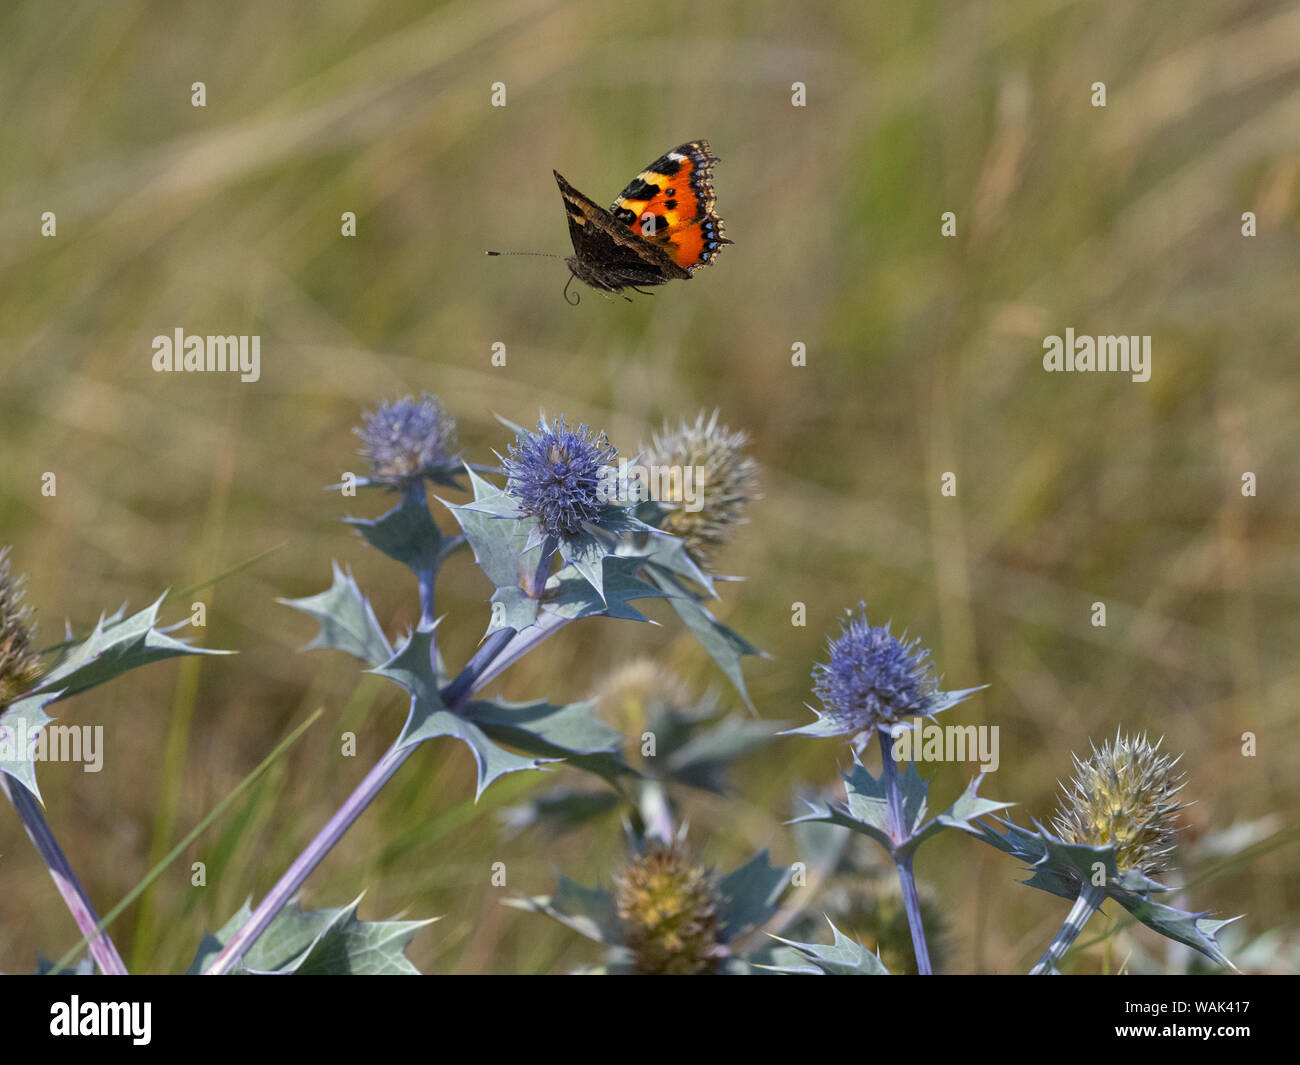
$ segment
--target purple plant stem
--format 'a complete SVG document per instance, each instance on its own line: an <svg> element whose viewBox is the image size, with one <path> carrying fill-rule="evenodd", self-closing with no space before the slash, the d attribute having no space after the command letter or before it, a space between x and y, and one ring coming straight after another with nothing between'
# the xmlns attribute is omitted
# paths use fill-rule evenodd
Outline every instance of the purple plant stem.
<svg viewBox="0 0 1300 1065"><path fill-rule="evenodd" d="M1049 974L1055 969L1055 963L1063 957L1080 933L1093 912L1099 908L1105 896L1100 888L1088 884L1082 890L1072 907L1064 923L1045 952L1030 971L1031 976Z"/></svg>
<svg viewBox="0 0 1300 1065"><path fill-rule="evenodd" d="M902 857L894 855L909 924L919 975L932 975L932 968L923 927L921 909L912 868L912 858L910 853ZM892 834L898 846L909 838L910 830L905 822L904 801L892 750L893 736L888 729L882 728L877 731L881 750L883 772L888 790L888 799L893 829Z"/></svg>
<svg viewBox="0 0 1300 1065"><path fill-rule="evenodd" d="M647 836L656 837L666 844L672 844L675 837L673 819L667 796L660 782L648 779L642 784L638 805Z"/></svg>
<svg viewBox="0 0 1300 1065"><path fill-rule="evenodd" d="M416 743L399 748L391 747L261 901L245 923L216 957L203 975L224 975L231 971L310 875L364 811L387 782L420 744ZM516 630L503 629L489 637L458 677L441 692L446 709L456 712L501 669L491 670L514 647L518 647L512 661L540 640L519 646Z"/></svg>
<svg viewBox="0 0 1300 1065"><path fill-rule="evenodd" d="M434 601L438 563L416 567L422 627L432 625L434 618ZM427 510L428 502L424 479L420 477L409 483L405 490L410 499ZM431 650L431 654L436 664L436 651ZM436 649L436 634L432 645Z"/></svg>
<svg viewBox="0 0 1300 1065"><path fill-rule="evenodd" d="M516 661L572 620L553 613L543 611L535 624L518 632L484 671L475 686L475 691L487 684Z"/></svg>
<svg viewBox="0 0 1300 1065"><path fill-rule="evenodd" d="M534 599L541 599L552 568L558 541L554 536L547 536L543 540L539 562L527 589L527 594Z"/></svg>
<svg viewBox="0 0 1300 1065"><path fill-rule="evenodd" d="M97 913L66 859L44 817L38 802L25 787L0 772L0 787L11 801L27 833L43 859L74 920L88 942L88 948L101 972L106 975L127 975L127 969L107 931L97 931L99 920Z"/></svg>
<svg viewBox="0 0 1300 1065"><path fill-rule="evenodd" d="M421 614L421 625L427 625L432 623L434 619L434 589L436 578L436 569L432 567L423 567L418 572L419 593Z"/></svg>

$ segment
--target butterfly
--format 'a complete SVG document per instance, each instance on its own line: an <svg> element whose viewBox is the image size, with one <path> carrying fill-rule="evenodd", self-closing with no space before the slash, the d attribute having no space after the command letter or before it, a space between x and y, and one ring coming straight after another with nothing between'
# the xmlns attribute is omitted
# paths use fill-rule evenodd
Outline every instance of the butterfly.
<svg viewBox="0 0 1300 1065"><path fill-rule="evenodd" d="M653 161L624 188L608 211L575 189L557 170L553 172L564 201L574 253L565 260L573 276L593 288L619 294L626 287L642 293L642 286L660 285L675 279L689 279L696 270L711 264L724 245L734 243L726 238L723 221L715 212L715 196L712 184L712 167L719 161L705 139L682 144Z"/></svg>

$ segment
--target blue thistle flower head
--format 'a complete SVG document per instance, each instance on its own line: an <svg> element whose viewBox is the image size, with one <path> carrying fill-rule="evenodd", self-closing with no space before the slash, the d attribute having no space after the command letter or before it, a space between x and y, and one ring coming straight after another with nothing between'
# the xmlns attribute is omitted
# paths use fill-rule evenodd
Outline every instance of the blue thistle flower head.
<svg viewBox="0 0 1300 1065"><path fill-rule="evenodd" d="M916 640L898 639L887 627L872 627L866 618L864 605L860 604L861 612L843 622L841 636L829 641L829 662L816 664L813 671L814 692L825 707L825 712L844 733L857 733L895 724L904 717L929 714L939 685L929 660L930 652Z"/></svg>
<svg viewBox="0 0 1300 1065"><path fill-rule="evenodd" d="M453 464L456 438L456 423L436 397L424 392L419 401L407 396L392 402L381 403L374 413L366 415L363 427L354 430L364 443L360 453L370 462L375 480L395 485L408 485L427 476L440 482L446 479L441 469Z"/></svg>
<svg viewBox="0 0 1300 1065"><path fill-rule="evenodd" d="M585 524L597 522L606 503L603 490L608 470L618 457L604 433L594 434L584 423L571 430L562 416L550 425L543 416L539 420L536 432L521 432L502 461L508 480L506 490L516 501L522 513L536 518L543 534L567 538L582 534Z"/></svg>
<svg viewBox="0 0 1300 1065"><path fill-rule="evenodd" d="M930 717L968 698L980 688L941 692L927 649L916 639L894 636L888 627L872 627L866 617L865 604L860 603L858 614L849 616L842 624L841 636L828 640L830 661L813 666L813 690L824 706L813 723L788 732L823 737L864 735L867 741L878 728L892 729L910 717Z"/></svg>

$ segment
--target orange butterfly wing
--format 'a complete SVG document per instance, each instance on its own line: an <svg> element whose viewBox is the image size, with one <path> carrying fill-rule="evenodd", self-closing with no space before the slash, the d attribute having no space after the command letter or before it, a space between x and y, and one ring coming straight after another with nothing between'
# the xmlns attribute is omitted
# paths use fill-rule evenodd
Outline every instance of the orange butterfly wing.
<svg viewBox="0 0 1300 1065"><path fill-rule="evenodd" d="M681 268L691 271L710 264L724 245L734 243L725 237L724 223L715 211L716 201L712 184L712 168L719 160L712 153L706 139L684 143L657 159L631 181L611 207L610 213L644 239L663 248Z"/></svg>

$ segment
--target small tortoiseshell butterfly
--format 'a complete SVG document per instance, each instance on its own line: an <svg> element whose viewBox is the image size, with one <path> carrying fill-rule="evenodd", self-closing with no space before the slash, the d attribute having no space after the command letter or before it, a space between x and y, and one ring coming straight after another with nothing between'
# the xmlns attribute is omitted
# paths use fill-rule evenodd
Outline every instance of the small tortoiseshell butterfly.
<svg viewBox="0 0 1300 1065"><path fill-rule="evenodd" d="M557 170L554 174L565 203L574 255L565 259L573 275L593 288L618 293L626 286L640 292L640 286L658 285L674 279L689 279L694 271L710 264L724 245L734 243L726 238L723 221L716 213L711 171L717 160L705 139L682 144L651 163L626 186L607 212L573 187Z"/></svg>
<svg viewBox="0 0 1300 1065"><path fill-rule="evenodd" d="M625 187L608 211L575 189L558 171L553 172L565 203L574 255L564 258L572 276L596 289L619 294L626 287L642 293L642 286L658 285L674 279L689 279L694 271L711 263L724 245L734 243L726 238L723 221L716 213L711 169L718 162L705 139L685 143L656 159Z"/></svg>

